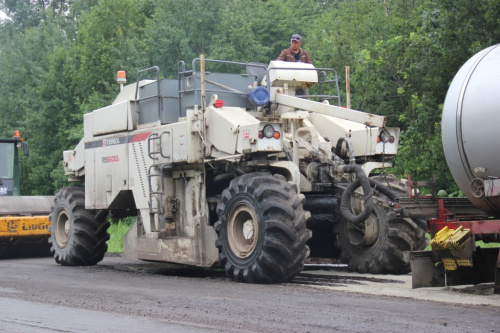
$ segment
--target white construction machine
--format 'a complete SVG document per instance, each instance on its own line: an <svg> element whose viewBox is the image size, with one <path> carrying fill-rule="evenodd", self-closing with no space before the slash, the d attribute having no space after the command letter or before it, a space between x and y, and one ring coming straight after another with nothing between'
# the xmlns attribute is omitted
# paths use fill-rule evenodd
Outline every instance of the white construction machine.
<svg viewBox="0 0 500 333"><path fill-rule="evenodd" d="M385 117L340 107L337 74L332 69L316 68L311 64L271 61L269 65L210 60L202 58L193 60L191 71L180 61L178 79L160 79L157 66L138 72L136 83L124 87L111 105L84 115L84 136L76 148L63 153L65 172L72 181L84 182L85 187L71 186L59 190L51 214L51 248L56 261L63 265L94 265L103 259L106 248L108 217L137 216L136 220L124 240L125 256L145 260L162 261L208 267L223 266L228 276L238 281L265 283L277 283L288 281L301 271L308 256L340 258L354 271L376 273L408 273L411 267L403 252L425 247L425 234L416 221L396 217L392 209L394 202L405 190L404 183L385 173L398 149L399 128L387 128ZM206 66L234 69L233 73L207 71ZM145 72L154 72L157 80L139 80Z"/></svg>

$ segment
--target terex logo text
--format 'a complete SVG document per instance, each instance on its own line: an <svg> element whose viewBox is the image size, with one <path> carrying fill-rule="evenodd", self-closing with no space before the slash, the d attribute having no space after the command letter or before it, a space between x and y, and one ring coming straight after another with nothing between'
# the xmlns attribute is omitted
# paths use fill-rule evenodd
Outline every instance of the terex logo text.
<svg viewBox="0 0 500 333"><path fill-rule="evenodd" d="M108 146L119 144L120 144L120 138L110 138L108 139L103 139L102 141L102 145L103 147Z"/></svg>

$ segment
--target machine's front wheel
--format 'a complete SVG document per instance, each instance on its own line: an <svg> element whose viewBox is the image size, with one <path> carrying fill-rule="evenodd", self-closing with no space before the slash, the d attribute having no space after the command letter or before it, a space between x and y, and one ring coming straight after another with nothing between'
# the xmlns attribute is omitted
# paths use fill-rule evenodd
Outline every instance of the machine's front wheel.
<svg viewBox="0 0 500 333"><path fill-rule="evenodd" d="M107 246L106 242L109 238L107 231L109 224L106 219L107 215L106 211L85 210L85 193L84 188L76 186L69 186L60 190L56 196L54 206L49 217L51 224L50 230L51 234L49 241L51 245L51 252L57 262L63 265L74 266L81 266L94 265L103 259L104 255L107 250Z"/></svg>
<svg viewBox="0 0 500 333"><path fill-rule="evenodd" d="M217 208L219 219L215 226L219 234L219 238L216 244L220 249L220 258L225 267L226 275L238 281L261 283L281 283L289 280L301 271L309 251L306 242L311 237L311 233L306 227L306 221L310 214L303 209L304 196L297 194L296 186L286 181L283 177L278 175L272 176L266 173L255 173L241 176L231 181L230 185L222 194L221 200Z"/></svg>

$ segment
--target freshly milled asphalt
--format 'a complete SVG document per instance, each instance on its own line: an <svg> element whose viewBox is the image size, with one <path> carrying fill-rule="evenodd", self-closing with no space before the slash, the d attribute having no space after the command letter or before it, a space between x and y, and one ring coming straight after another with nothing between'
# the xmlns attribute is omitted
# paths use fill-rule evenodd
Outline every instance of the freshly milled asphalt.
<svg viewBox="0 0 500 333"><path fill-rule="evenodd" d="M223 271L127 260L119 257L107 257L95 267L65 267L58 265L51 258L0 260L0 332L146 332L150 331L177 332L399 332L500 332L500 295L475 295L444 288L411 289L411 276L383 276L357 275L341 270L308 270L317 267L311 266L292 283L276 285L264 285L236 283L225 277ZM311 272L314 276L335 275L336 282L314 286L310 284Z"/></svg>

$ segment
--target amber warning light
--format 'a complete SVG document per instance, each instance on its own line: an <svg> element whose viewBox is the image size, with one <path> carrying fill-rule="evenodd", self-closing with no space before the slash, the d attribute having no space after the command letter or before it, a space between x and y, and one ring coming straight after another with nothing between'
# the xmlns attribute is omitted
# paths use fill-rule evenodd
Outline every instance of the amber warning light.
<svg viewBox="0 0 500 333"><path fill-rule="evenodd" d="M21 132L16 130L14 133L14 138L17 139L22 142L23 141L24 141L21 137L20 133Z"/></svg>
<svg viewBox="0 0 500 333"><path fill-rule="evenodd" d="M120 92L122 89L124 84L126 84L126 72L124 71L118 71L117 74L117 82L120 86Z"/></svg>

